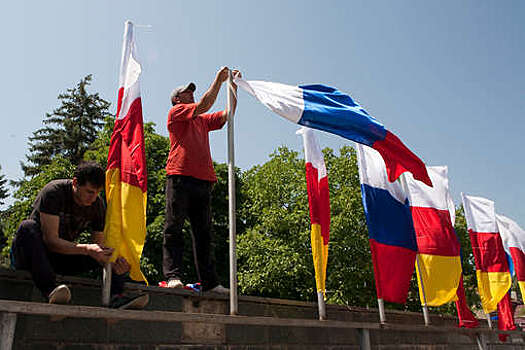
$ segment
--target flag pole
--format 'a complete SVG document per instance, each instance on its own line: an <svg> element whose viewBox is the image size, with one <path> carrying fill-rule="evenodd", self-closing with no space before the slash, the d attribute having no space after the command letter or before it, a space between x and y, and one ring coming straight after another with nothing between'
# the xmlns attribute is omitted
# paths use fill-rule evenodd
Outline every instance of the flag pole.
<svg viewBox="0 0 525 350"><path fill-rule="evenodd" d="M235 180L234 149L234 126L232 106L233 99L236 98L233 86L233 79L231 70L229 71L228 80L227 109L228 113L227 117L228 119L227 131L228 135L228 187L229 209L229 238L230 292L230 315L238 315L237 275L236 244L236 215Z"/></svg>
<svg viewBox="0 0 525 350"><path fill-rule="evenodd" d="M382 298L378 298L378 304L379 310L380 322L381 324L385 324L386 322L386 318L384 306L384 301Z"/></svg>
<svg viewBox="0 0 525 350"><path fill-rule="evenodd" d="M427 305L425 291L422 276L422 274L419 262L419 254L417 254L416 257L416 266L419 278L419 282L421 287L423 301L422 306L425 325L425 326L429 326L430 325L430 321L428 307Z"/></svg>
<svg viewBox="0 0 525 350"><path fill-rule="evenodd" d="M319 319L322 320L326 320L326 304L324 298L324 293L318 291L317 295L318 297L318 301Z"/></svg>
<svg viewBox="0 0 525 350"><path fill-rule="evenodd" d="M108 307L110 303L110 291L112 275L111 263L109 262L104 265L103 272L103 277L102 282L103 280L102 293L102 305Z"/></svg>

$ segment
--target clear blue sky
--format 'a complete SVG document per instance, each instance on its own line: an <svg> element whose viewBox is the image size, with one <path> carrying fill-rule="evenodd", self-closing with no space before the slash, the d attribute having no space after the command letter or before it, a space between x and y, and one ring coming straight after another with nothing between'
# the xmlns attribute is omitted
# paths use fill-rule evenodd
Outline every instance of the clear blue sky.
<svg viewBox="0 0 525 350"><path fill-rule="evenodd" d="M0 56L2 120L4 124L0 136L2 172L10 179L19 179L29 136L42 125L43 116L58 106L56 97L89 73L95 75L91 91L98 91L103 98L115 103L124 22L127 18L138 24L151 24L151 29L137 29L138 52L143 66L142 93L145 120L155 122L159 133L166 135L165 120L169 106L169 93L176 86L191 80L198 84L197 96L205 91L219 66L226 65L242 70L247 79L267 80L291 84L324 83L349 93L399 137L429 165L448 165L452 192L457 205L460 191L494 199L499 213L513 218L525 228L524 143L525 117L525 1L217 1L51 1L12 1L4 4L0 15L2 52ZM236 163L244 169L266 161L270 153L282 144L301 151L301 138L295 135L297 126L271 113L244 92L239 92L240 99L236 123ZM216 161L225 162L227 154L226 133L225 129L211 135L212 154ZM337 149L350 142L336 136L318 133L321 146ZM215 107L222 108L226 100L222 92Z"/></svg>

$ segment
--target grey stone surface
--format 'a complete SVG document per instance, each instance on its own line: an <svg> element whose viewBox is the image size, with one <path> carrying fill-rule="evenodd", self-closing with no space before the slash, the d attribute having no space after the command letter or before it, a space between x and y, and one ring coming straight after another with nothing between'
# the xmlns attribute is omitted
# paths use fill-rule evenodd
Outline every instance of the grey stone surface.
<svg viewBox="0 0 525 350"><path fill-rule="evenodd" d="M124 341L134 344L181 344L182 327L180 323L154 322L130 321L127 320L114 323L109 323L106 329L107 334L106 338L108 343L118 343Z"/></svg>

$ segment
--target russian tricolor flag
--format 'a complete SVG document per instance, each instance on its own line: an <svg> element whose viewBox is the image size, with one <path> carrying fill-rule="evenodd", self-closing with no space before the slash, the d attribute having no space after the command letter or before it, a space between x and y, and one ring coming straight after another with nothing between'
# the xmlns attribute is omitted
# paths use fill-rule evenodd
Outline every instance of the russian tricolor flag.
<svg viewBox="0 0 525 350"><path fill-rule="evenodd" d="M357 103L348 95L334 88L323 85L290 86L278 83L261 81L246 81L236 77L235 83L249 93L274 112L295 123L312 128L336 134L350 140L372 147L380 153L385 162L389 181L393 182L404 172L408 171L412 173L414 178L431 186L432 184L423 162L402 143L399 138L385 128L381 123L371 116Z"/></svg>
<svg viewBox="0 0 525 350"><path fill-rule="evenodd" d="M358 157L360 178L363 204L367 222L376 283L377 297L386 301L405 304L411 278L413 273L417 250L416 238L407 197L400 181L390 182L385 168L385 164L379 153L372 148L356 144Z"/></svg>

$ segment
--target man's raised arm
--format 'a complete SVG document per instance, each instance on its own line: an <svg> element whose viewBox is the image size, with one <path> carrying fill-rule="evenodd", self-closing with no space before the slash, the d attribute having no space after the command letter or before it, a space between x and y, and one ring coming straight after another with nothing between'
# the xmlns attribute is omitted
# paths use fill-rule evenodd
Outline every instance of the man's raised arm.
<svg viewBox="0 0 525 350"><path fill-rule="evenodd" d="M205 113L211 109L216 100L218 93L223 82L227 80L229 72L229 70L227 67L223 67L218 71L214 80L209 88L198 103L194 111L194 116L196 116Z"/></svg>

